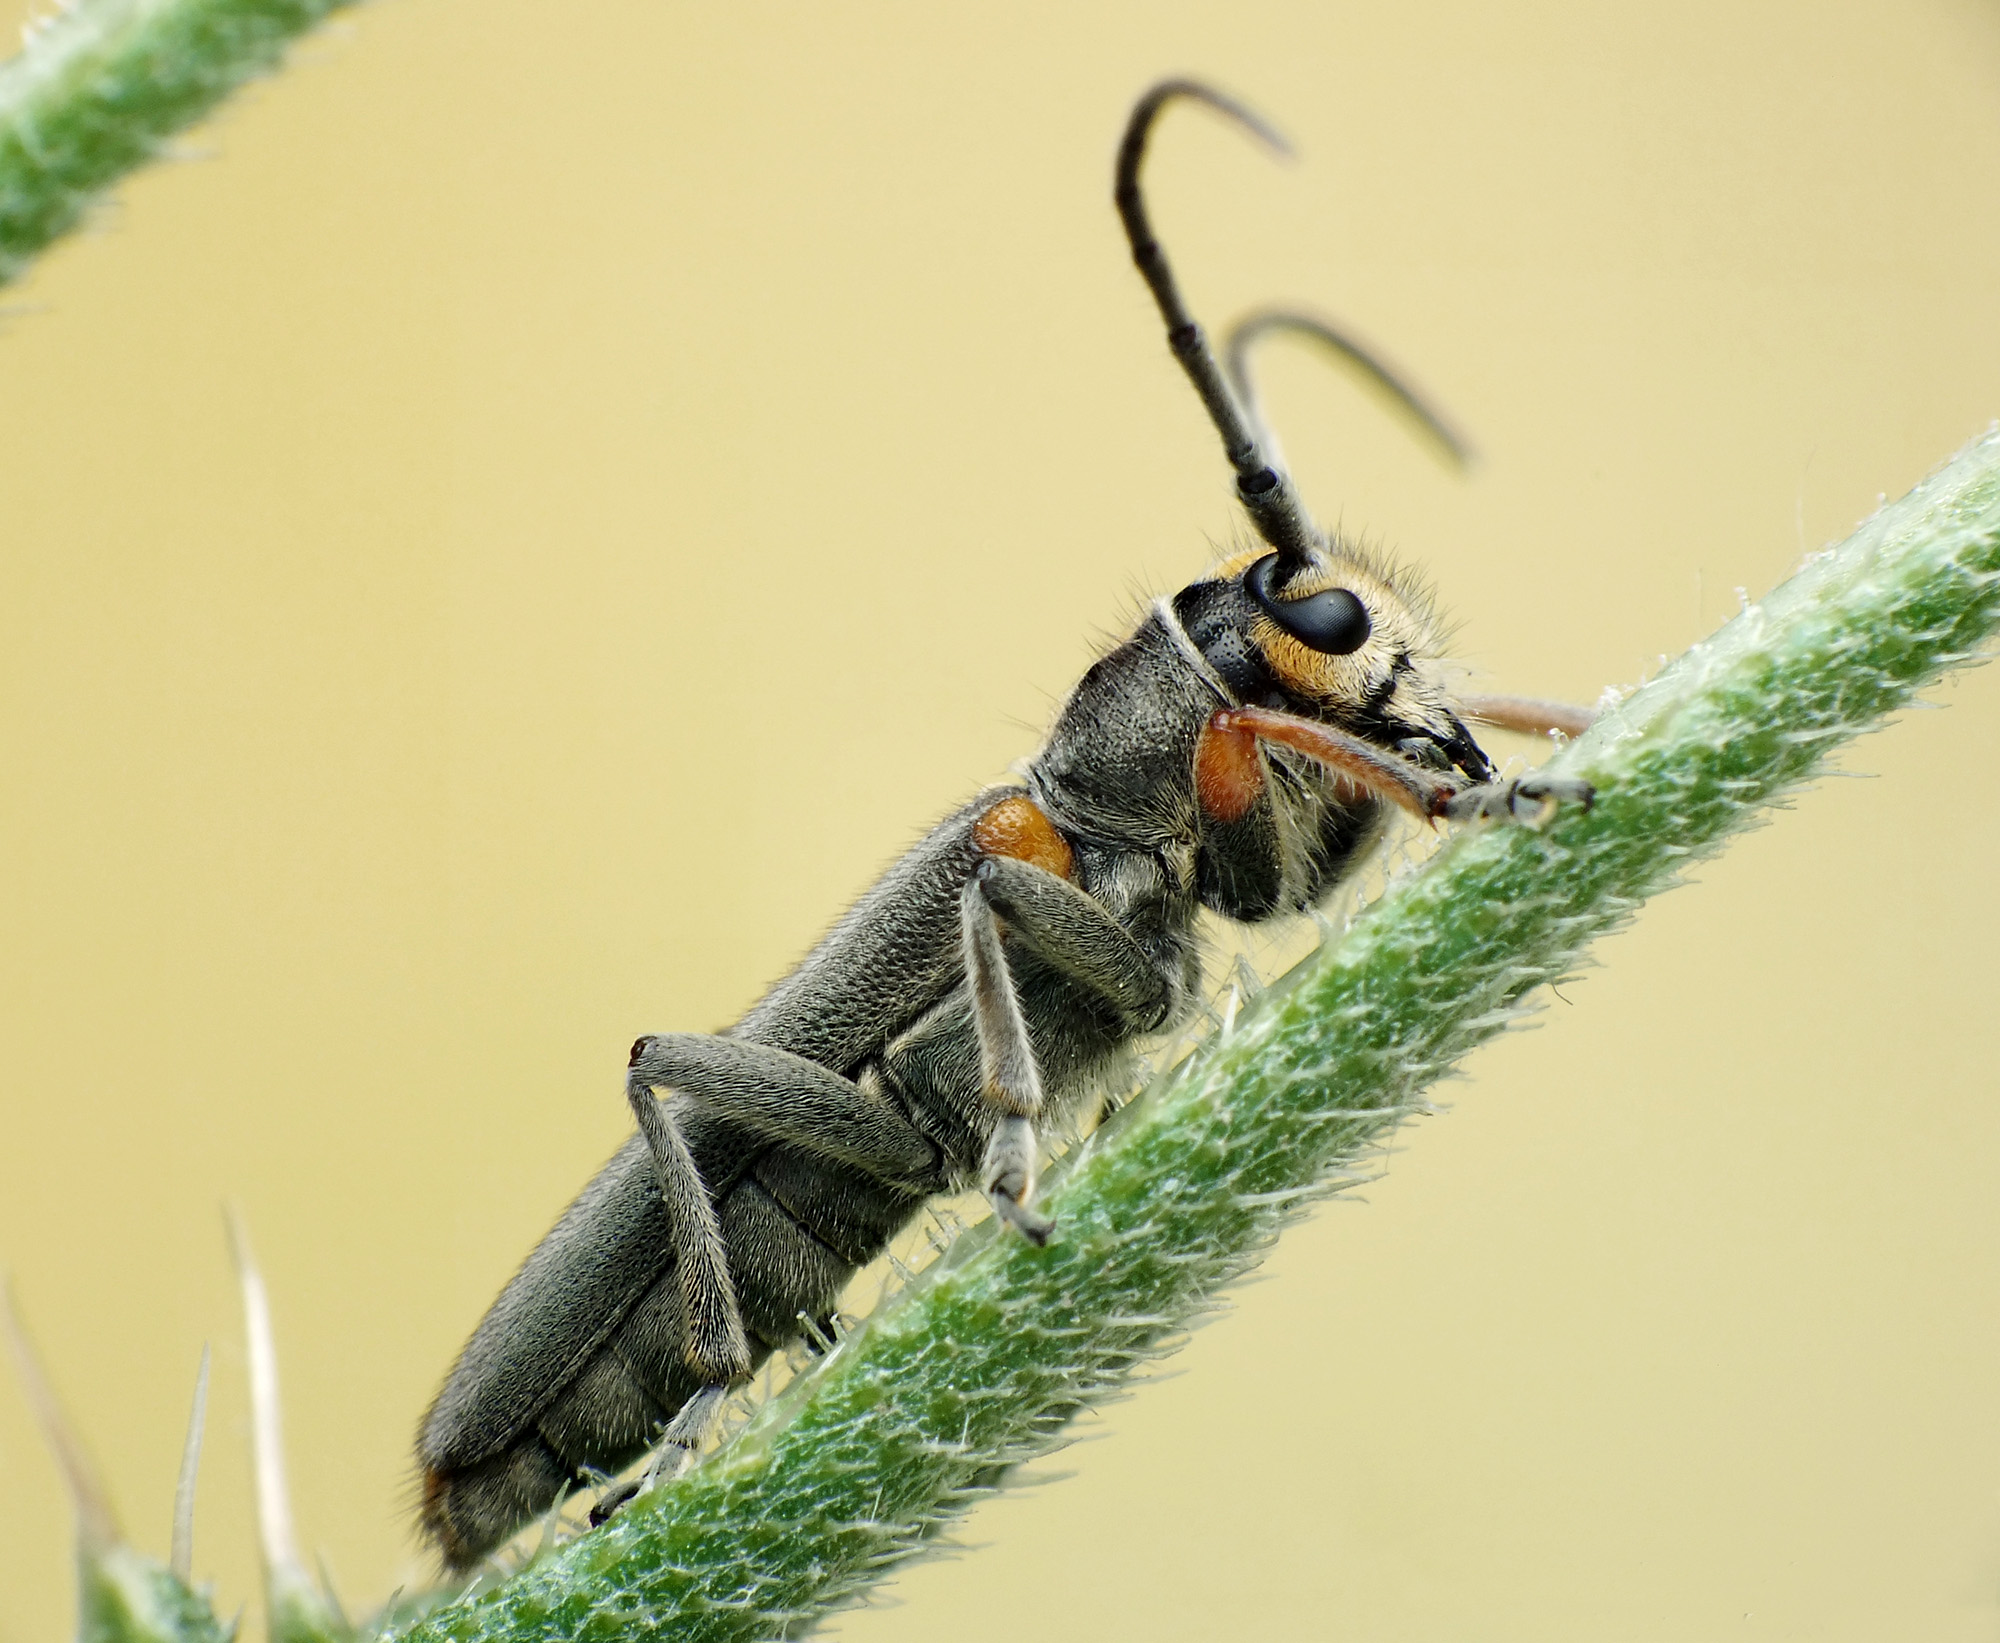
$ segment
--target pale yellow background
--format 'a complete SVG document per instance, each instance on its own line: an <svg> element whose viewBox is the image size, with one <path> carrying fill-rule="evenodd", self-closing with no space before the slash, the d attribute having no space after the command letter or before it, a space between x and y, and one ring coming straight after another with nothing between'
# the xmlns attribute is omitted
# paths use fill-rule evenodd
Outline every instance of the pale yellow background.
<svg viewBox="0 0 2000 1643"><path fill-rule="evenodd" d="M1318 304L1380 343L1474 430L1487 459L1470 483L1444 477L1365 396L1303 355L1271 350L1267 400L1317 506L1428 567L1486 684L1587 698L1653 669L2000 413L2000 12L1966 1L1648 8L1335 3L975 8L383 0L322 35L12 292L0 343L0 1257L137 1539L161 1552L188 1386L204 1338L219 1354L196 1554L228 1611L253 1594L240 1344L217 1206L243 1204L275 1292L301 1532L359 1606L420 1568L403 1511L408 1433L495 1288L627 1127L618 1074L636 1032L727 1023L930 817L1019 757L1095 647L1235 529L1223 469L1126 261L1108 204L1108 156L1129 98L1162 71L1200 71L1252 97L1298 139L1289 169L1193 112L1172 116L1153 173L1161 225L1209 319L1273 298ZM2000 675L1984 672L1846 759L1847 770L1647 912L1529 1033L1486 1050L1369 1196L1296 1230L1235 1308L1060 1463L1079 1475L983 1507L963 1530L986 1549L899 1578L900 1607L840 1620L841 1639L1990 1639L2000 1605L2000 1121L1993 1047ZM0 1389L0 1639L30 1643L69 1627L68 1513L19 1395Z"/></svg>

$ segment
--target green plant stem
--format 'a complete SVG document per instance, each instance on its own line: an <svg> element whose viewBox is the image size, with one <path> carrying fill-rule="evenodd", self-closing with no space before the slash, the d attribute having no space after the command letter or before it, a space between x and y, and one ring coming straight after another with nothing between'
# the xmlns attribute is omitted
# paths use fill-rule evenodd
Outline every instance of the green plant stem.
<svg viewBox="0 0 2000 1643"><path fill-rule="evenodd" d="M195 123L245 80L277 66L285 45L348 0L81 0L33 29L21 53L0 66L0 281L11 280L44 248L78 223L91 199L128 171L150 159L167 139Z"/></svg>
<svg viewBox="0 0 2000 1643"><path fill-rule="evenodd" d="M1599 784L1595 810L1564 815L1544 831L1494 826L1460 835L1255 1003L1088 1146L1049 1198L1060 1232L1047 1250L979 1228L706 1465L482 1597L434 1613L401 1635L408 1643L597 1638L753 1639L797 1628L910 1555L1013 1462L1048 1449L1072 1415L1157 1353L1314 1198L1339 1189L1358 1157L1419 1104L1425 1086L1517 1016L1524 994L1563 975L1592 941L1819 766L1831 748L1887 715L1945 668L1975 658L2000 618L2000 436L1991 435L1608 713L1554 765Z"/></svg>
<svg viewBox="0 0 2000 1643"><path fill-rule="evenodd" d="M79 1558L79 1643L230 1643L232 1633L215 1616L206 1593L192 1589L165 1565L122 1542L84 1546Z"/></svg>

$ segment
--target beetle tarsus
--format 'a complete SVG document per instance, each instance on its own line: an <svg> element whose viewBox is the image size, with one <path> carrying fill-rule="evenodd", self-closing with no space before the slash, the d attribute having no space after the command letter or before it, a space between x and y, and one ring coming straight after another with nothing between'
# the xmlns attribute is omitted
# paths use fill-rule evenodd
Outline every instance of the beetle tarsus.
<svg viewBox="0 0 2000 1643"><path fill-rule="evenodd" d="M682 1474L702 1449L718 1419L729 1388L724 1384L706 1386L694 1394L662 1431L653 1458L641 1475L607 1488L588 1513L588 1523L593 1529L608 1521L633 1500Z"/></svg>
<svg viewBox="0 0 2000 1643"><path fill-rule="evenodd" d="M998 1217L1038 1245L1046 1244L1054 1223L1030 1207L1037 1179L1037 1138L1032 1121L1022 1116L1008 1116L995 1127L984 1161L985 1191Z"/></svg>
<svg viewBox="0 0 2000 1643"><path fill-rule="evenodd" d="M605 1491L588 1513L587 1522L591 1528L600 1527L618 1513L622 1508L639 1495L643 1487L643 1479L631 1479L613 1486Z"/></svg>
<svg viewBox="0 0 2000 1643"><path fill-rule="evenodd" d="M1447 799L1439 813L1446 819L1462 822L1506 821L1537 828L1547 824L1564 804L1575 804L1587 812L1594 806L1595 786L1584 780L1532 772L1521 777L1464 789Z"/></svg>
<svg viewBox="0 0 2000 1643"><path fill-rule="evenodd" d="M1056 1222L1026 1204L1019 1202L1003 1192L991 1191L988 1196L999 1219L1038 1247L1046 1247L1054 1231Z"/></svg>
<svg viewBox="0 0 2000 1643"><path fill-rule="evenodd" d="M641 1479L641 1493L659 1483L671 1481L685 1470L705 1444L719 1418L728 1393L728 1385L713 1384L704 1387L689 1398L665 1429L654 1458Z"/></svg>

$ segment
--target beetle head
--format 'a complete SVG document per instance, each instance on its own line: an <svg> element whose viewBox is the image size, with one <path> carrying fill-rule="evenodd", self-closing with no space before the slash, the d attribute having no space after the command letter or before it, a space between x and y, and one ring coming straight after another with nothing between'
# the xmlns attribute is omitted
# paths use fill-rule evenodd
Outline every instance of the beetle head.
<svg viewBox="0 0 2000 1643"><path fill-rule="evenodd" d="M1432 767L1456 769L1475 782L1491 779L1492 766L1457 716L1440 676L1445 637L1428 592L1410 573L1345 545L1301 564L1261 547L1233 555L1175 602L1191 637L1239 700L1311 716Z"/></svg>

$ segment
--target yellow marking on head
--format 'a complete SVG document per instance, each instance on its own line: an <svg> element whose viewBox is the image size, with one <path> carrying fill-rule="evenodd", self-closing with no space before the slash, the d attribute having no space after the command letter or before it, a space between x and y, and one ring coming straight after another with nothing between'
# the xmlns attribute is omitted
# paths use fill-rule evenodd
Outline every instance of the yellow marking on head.
<svg viewBox="0 0 2000 1643"><path fill-rule="evenodd" d="M1420 648L1426 635L1393 589L1359 565L1337 560L1317 565L1293 577L1281 590L1280 603L1302 600L1329 589L1344 589L1358 598L1369 615L1370 637L1354 652L1335 656L1317 650L1286 632L1266 614L1258 616L1250 636L1285 689L1305 699L1334 705L1359 703L1387 675L1396 655Z"/></svg>
<svg viewBox="0 0 2000 1643"><path fill-rule="evenodd" d="M1257 561L1270 555L1274 550L1264 545L1241 550L1222 561L1209 572L1205 580L1228 581L1241 574Z"/></svg>
<svg viewBox="0 0 2000 1643"><path fill-rule="evenodd" d="M1393 685L1393 716L1415 729L1447 730L1451 718L1433 671L1443 641L1431 609L1420 593L1400 586L1394 572L1341 553L1297 575L1282 589L1287 602L1339 587L1357 596L1369 614L1370 636L1356 651L1345 655L1325 654L1297 639L1260 613L1249 636L1284 689L1299 699L1314 703L1335 720L1373 700L1380 702L1385 687Z"/></svg>
<svg viewBox="0 0 2000 1643"><path fill-rule="evenodd" d="M1260 612L1253 621L1247 636L1285 691L1339 718L1343 709L1357 709L1394 676L1399 715L1430 730L1446 729L1451 714L1432 667L1443 655L1445 636L1421 579L1365 547L1338 541L1312 565L1283 585L1281 602L1306 598L1331 588L1344 588L1360 599L1370 618L1371 636L1357 651L1343 656L1321 653L1289 634ZM1238 549L1209 570L1205 579L1223 583L1238 577L1274 550L1261 544ZM1407 657L1416 669L1397 671L1398 659Z"/></svg>

